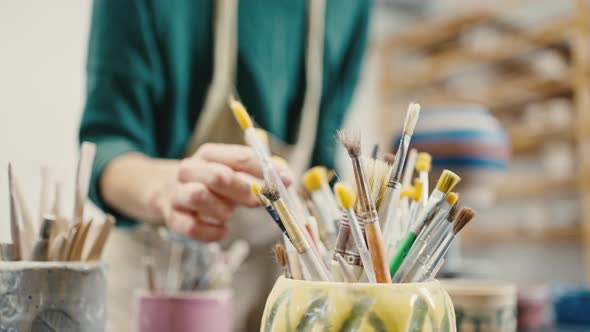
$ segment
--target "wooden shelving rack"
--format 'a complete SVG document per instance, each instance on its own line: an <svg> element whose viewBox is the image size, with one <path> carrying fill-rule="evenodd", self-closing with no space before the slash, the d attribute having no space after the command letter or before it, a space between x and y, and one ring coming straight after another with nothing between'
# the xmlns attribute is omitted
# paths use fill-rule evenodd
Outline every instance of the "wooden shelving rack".
<svg viewBox="0 0 590 332"><path fill-rule="evenodd" d="M503 30L500 39L495 41L493 50L479 51L469 49L459 42L461 34L485 25L506 25L505 15L520 6L535 6L535 1L510 1L496 10L477 10L434 21L428 20L378 43L377 48L381 63L380 78L380 112L377 124L383 146L389 146L392 135L391 124L400 122L400 111L408 101L415 100L426 106L468 104L478 104L486 106L505 124L511 137L514 158L526 153L534 153L547 141L558 138L573 145L575 150L577 170L570 178L542 181L531 181L502 186L498 193L499 199L513 199L541 196L549 192L578 192L580 197L581 222L569 226L546 228L541 232L529 234L523 229L470 230L467 242L491 244L509 241L526 240L548 244L577 242L582 244L588 281L590 278L590 10L586 0L570 0L573 10L565 15L535 24ZM554 97L570 98L574 106L574 122L567 127L556 130L531 131L524 126L513 126L513 119L527 104L549 99ZM549 49L561 52L567 60L567 74L560 77L543 77L533 72L520 70L529 55L536 51ZM479 94L466 93L450 88L447 83L459 74L465 75L465 69L483 68L492 68L500 73L497 80L492 82ZM418 61L407 61L418 54Z"/></svg>

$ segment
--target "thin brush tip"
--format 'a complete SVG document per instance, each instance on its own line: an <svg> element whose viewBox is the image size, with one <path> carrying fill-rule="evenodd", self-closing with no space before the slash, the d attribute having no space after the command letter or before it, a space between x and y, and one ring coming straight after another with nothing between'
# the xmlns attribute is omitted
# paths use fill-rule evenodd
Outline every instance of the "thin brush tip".
<svg viewBox="0 0 590 332"><path fill-rule="evenodd" d="M265 181L261 191L262 195L264 196L272 202L274 202L280 199L280 195L277 184L271 182Z"/></svg>
<svg viewBox="0 0 590 332"><path fill-rule="evenodd" d="M287 256L285 247L281 244L276 244L273 248L274 257L277 262L281 267L285 267L287 264Z"/></svg>
<svg viewBox="0 0 590 332"><path fill-rule="evenodd" d="M350 157L358 157L361 152L360 135L347 130L339 130L337 134L337 138L347 151Z"/></svg>
<svg viewBox="0 0 590 332"><path fill-rule="evenodd" d="M465 226L467 224L474 218L476 214L474 210L470 208L464 207L466 208L462 208L453 224L452 229L453 234L458 234Z"/></svg>

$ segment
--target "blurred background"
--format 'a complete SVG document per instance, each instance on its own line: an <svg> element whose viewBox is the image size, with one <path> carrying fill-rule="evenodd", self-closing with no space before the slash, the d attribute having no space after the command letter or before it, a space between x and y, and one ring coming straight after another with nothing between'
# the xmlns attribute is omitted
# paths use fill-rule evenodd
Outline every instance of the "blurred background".
<svg viewBox="0 0 590 332"><path fill-rule="evenodd" d="M433 155L433 166L459 168L466 181L462 184L465 202L479 210L477 221L469 226L462 238L460 258L450 268L449 273L503 279L523 284L580 283L590 280L590 14L585 1L490 1L485 3L465 0L381 0L375 2L372 18L370 47L365 60L362 79L345 126L358 129L388 150L394 150L397 132L408 101L417 101L423 105L424 113L413 144ZM0 5L0 162L2 170L10 159L19 165L27 193L34 194L39 182L39 165L49 161L61 171L71 194L74 169L77 153L76 137L85 94L85 62L91 1L66 1L1 0ZM7 191L0 190L0 211L7 211ZM0 187L6 187L5 171L1 171ZM6 235L6 229L0 229L0 238Z"/></svg>

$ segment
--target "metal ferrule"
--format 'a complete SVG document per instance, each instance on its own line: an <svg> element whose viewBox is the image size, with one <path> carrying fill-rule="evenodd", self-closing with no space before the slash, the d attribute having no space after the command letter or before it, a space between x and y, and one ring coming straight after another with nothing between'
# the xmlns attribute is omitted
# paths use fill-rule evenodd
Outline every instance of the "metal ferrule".
<svg viewBox="0 0 590 332"><path fill-rule="evenodd" d="M399 146L396 154L394 160L393 167L388 185L389 187L393 187L395 182L399 183L402 175L403 170L403 166L405 162L407 155L411 138L409 135L405 134L401 136Z"/></svg>

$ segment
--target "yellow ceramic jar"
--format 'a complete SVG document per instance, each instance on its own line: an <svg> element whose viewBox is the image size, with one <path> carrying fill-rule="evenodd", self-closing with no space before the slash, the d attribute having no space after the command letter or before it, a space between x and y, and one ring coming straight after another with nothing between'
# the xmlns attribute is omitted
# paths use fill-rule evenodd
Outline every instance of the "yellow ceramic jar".
<svg viewBox="0 0 590 332"><path fill-rule="evenodd" d="M417 332L422 331L456 332L454 309L449 296L437 281L402 284L385 284L318 282L296 280L280 277L275 284L267 300L261 326L261 332L344 331L398 332L408 331Z"/></svg>

